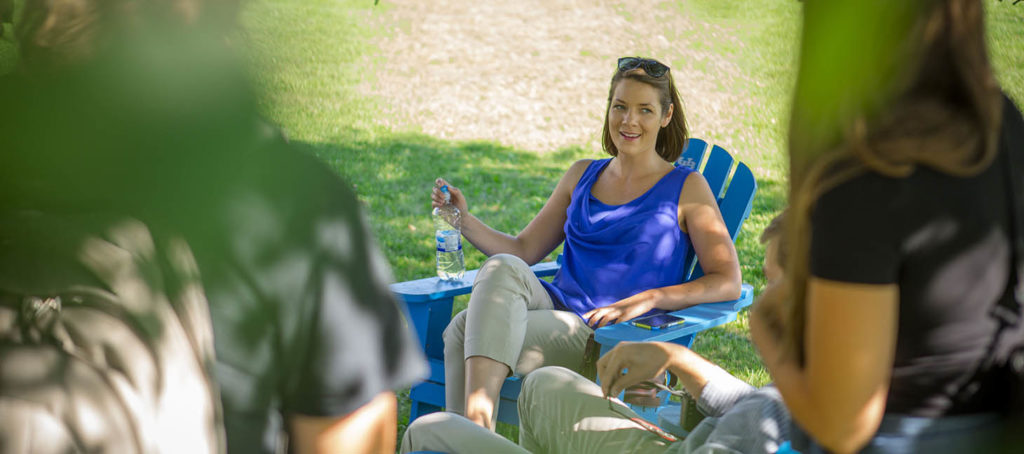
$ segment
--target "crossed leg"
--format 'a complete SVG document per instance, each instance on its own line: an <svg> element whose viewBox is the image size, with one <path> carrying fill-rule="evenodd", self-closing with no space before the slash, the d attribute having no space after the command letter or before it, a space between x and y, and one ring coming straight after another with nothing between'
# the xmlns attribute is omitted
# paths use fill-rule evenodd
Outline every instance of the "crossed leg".
<svg viewBox="0 0 1024 454"><path fill-rule="evenodd" d="M543 365L557 365L576 370L581 366L586 340L592 331L578 316L569 312L554 310L551 298L527 264L516 256L497 253L485 262L478 273L467 309L454 317L444 332L445 356L446 407L448 411L461 414L484 427L493 428L496 422L501 384L510 374L525 375Z"/></svg>

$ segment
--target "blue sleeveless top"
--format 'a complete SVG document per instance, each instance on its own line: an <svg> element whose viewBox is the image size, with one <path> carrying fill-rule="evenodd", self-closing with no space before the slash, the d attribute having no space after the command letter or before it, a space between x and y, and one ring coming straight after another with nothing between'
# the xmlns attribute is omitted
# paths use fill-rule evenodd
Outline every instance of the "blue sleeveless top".
<svg viewBox="0 0 1024 454"><path fill-rule="evenodd" d="M677 167L663 177L648 191L624 205L606 205L591 195L592 186L611 159L592 161L573 190L564 228L565 236L562 266L551 283L541 280L553 300L555 308L572 312L581 315L595 308L606 306L645 290L683 283L684 267L683 259L690 246L689 238L679 227L678 202L684 181L692 170L686 167Z"/></svg>

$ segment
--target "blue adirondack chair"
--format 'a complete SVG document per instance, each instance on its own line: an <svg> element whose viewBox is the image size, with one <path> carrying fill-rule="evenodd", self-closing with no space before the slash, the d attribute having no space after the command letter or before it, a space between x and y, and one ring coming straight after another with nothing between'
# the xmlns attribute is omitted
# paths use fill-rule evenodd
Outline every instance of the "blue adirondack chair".
<svg viewBox="0 0 1024 454"><path fill-rule="evenodd" d="M445 404L443 349L442 333L451 319L454 297L469 293L478 270L469 270L461 281L450 282L434 277L392 284L390 289L405 301L418 337L430 364L430 376L423 382L412 387L410 391L410 422L422 415L441 410ZM749 168L741 162L734 163L733 157L720 146L709 147L705 141L691 138L676 165L682 165L701 171L716 196L726 225L734 242L744 220L749 216L756 188L756 182ZM740 299L732 301L702 304L673 312L685 318L685 323L673 327L655 331L646 330L623 323L606 326L595 331L595 339L601 346L602 355L621 341L670 341L690 347L696 333L735 320L739 311L752 303L752 287L744 283ZM507 378L500 392L501 401L498 408L498 421L518 425L517 400L521 386L521 377L514 376ZM535 263L531 268L539 278L554 275L560 267L559 261ZM688 280L703 275L692 249L683 260L690 264ZM657 407L633 409L654 423L657 419ZM663 404L668 399L663 395Z"/></svg>

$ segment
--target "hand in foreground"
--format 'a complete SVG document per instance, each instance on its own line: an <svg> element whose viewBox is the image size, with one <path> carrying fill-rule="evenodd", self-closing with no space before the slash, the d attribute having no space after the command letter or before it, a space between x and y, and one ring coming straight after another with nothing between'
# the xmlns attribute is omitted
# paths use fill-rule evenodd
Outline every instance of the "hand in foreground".
<svg viewBox="0 0 1024 454"><path fill-rule="evenodd" d="M441 178L437 178L431 193L432 205L432 209L444 205L444 197L440 189L443 186L447 185L448 187L451 198L451 202L464 216L468 211L467 201L459 189L451 185L445 180Z"/></svg>
<svg viewBox="0 0 1024 454"><path fill-rule="evenodd" d="M622 342L598 360L597 365L597 372L603 393L607 396L617 396L620 392L629 387L645 381L649 381L666 370L672 359L674 347L685 348L681 346L660 342Z"/></svg>
<svg viewBox="0 0 1024 454"><path fill-rule="evenodd" d="M622 322L630 320L640 316L655 308L654 294L658 290L648 290L624 299L610 305L595 309L583 314L582 317L586 321L590 327L595 329L610 324Z"/></svg>

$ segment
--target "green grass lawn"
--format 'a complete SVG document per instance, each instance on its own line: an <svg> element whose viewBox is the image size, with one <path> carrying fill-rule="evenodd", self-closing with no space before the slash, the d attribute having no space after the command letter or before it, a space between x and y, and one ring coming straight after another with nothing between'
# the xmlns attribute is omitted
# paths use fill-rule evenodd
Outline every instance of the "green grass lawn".
<svg viewBox="0 0 1024 454"><path fill-rule="evenodd" d="M986 14L987 42L997 78L1003 88L1016 103L1018 107L1024 106L1024 2L1013 5L1012 1L1003 0L999 1L987 0L985 4L987 8Z"/></svg>
<svg viewBox="0 0 1024 454"><path fill-rule="evenodd" d="M437 139L412 130L391 130L374 123L383 112L384 101L367 95L360 87L374 82L376 47L387 29L371 26L393 6L384 0L376 7L371 0L252 0L245 7L242 20L246 32L253 79L265 94L262 105L265 115L283 128L294 143L320 157L351 183L369 214L374 233L390 262L398 281L433 275L433 245L428 194L434 178L440 175L459 183L472 203L473 213L495 228L513 234L525 226L542 205L565 169L576 159L600 157L583 144L544 155L491 142L456 142ZM740 146L739 157L751 166L760 186L753 210L737 242L744 279L760 291L764 280L760 268L762 249L756 238L770 219L784 206L786 198L786 126L796 64L800 22L800 2L771 0L693 0L664 3L661 8L723 29L730 39L716 39L696 36L696 31L678 31L676 40L699 43L702 49L741 68L742 75L722 88L752 101L753 108L740 111L742 130L709 132L704 138L712 142L728 137ZM987 0L988 42L999 80L1018 105L1024 106L1024 6L1007 1ZM699 336L694 348L744 380L760 386L769 380L749 340L746 312L737 322ZM16 53L8 35L0 41L0 75L14 69ZM477 268L485 257L466 243L467 267ZM714 78L707 61L672 62L704 70L707 78ZM403 394L401 400L400 431L405 429L409 404ZM501 432L514 439L516 430L504 426ZM460 310L466 304L463 298L455 302Z"/></svg>

